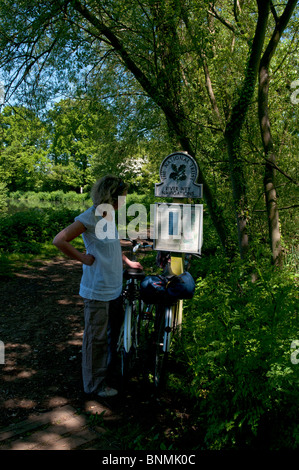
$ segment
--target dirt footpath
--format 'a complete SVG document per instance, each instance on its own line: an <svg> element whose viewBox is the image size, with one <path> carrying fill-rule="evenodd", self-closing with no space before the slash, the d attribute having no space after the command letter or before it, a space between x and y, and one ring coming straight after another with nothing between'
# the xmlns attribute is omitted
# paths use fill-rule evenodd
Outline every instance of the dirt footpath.
<svg viewBox="0 0 299 470"><path fill-rule="evenodd" d="M81 370L81 348L83 333L83 303L78 293L82 269L82 265L78 262L58 257L51 260L36 262L15 272L13 276L0 278L0 340L5 344L5 364L0 365L1 388L0 393L0 449L32 449L47 448L80 449L97 448L109 450L121 448L122 444L115 439L106 439L105 430L136 420L136 428L145 426L149 429L161 422L161 429L171 429L171 423L165 422L165 402L152 398L151 390L133 380L125 394L101 401L94 401L82 393ZM172 406L171 401L166 396L167 403Z"/></svg>

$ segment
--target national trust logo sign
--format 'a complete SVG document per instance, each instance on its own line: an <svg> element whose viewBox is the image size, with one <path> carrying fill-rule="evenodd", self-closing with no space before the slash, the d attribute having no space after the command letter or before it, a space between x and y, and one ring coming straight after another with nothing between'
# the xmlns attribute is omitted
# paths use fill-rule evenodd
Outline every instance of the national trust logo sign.
<svg viewBox="0 0 299 470"><path fill-rule="evenodd" d="M160 168L160 177L161 183L155 184L155 196L160 197L189 198L202 198L202 184L195 184L198 174L198 169L196 161L189 155L183 152L176 152L169 155L162 161Z"/></svg>

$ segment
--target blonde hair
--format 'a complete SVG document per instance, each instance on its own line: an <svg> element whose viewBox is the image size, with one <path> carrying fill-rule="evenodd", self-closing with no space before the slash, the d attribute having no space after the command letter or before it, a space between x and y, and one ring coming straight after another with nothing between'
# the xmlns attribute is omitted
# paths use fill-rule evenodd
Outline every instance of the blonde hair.
<svg viewBox="0 0 299 470"><path fill-rule="evenodd" d="M91 198L95 206L106 203L113 205L117 202L119 196L123 195L128 188L128 184L124 183L122 179L113 175L106 175L97 181L93 186L91 190Z"/></svg>

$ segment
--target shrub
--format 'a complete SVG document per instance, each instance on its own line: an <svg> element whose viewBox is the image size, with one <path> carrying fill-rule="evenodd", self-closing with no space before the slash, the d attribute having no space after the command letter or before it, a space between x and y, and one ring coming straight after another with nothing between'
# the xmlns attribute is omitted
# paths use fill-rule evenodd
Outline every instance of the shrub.
<svg viewBox="0 0 299 470"><path fill-rule="evenodd" d="M0 250L8 252L28 252L38 253L38 243L51 242L54 237L60 230L74 221L74 217L78 215L78 211L64 209L60 210L50 209L32 209L22 212L17 212L11 215L6 214L0 217Z"/></svg>
<svg viewBox="0 0 299 470"><path fill-rule="evenodd" d="M42 192L44 191L39 192L29 191L25 192L21 191L11 192L9 195L10 199L23 201L24 200L32 202L34 201L37 203L40 201L44 202L45 201L57 202L64 203L76 202L80 203L85 201L89 199L89 193L85 193L81 194L77 193L74 191L65 192L61 190L55 190L57 191Z"/></svg>
<svg viewBox="0 0 299 470"><path fill-rule="evenodd" d="M5 212L7 208L7 192L8 194L7 186L5 182L0 182L0 213Z"/></svg>
<svg viewBox="0 0 299 470"><path fill-rule="evenodd" d="M207 449L254 448L275 449L299 447L297 408L298 400L299 364L292 364L290 347L293 340L299 338L298 316L296 311L297 297L293 273L287 270L277 271L265 265L258 272L258 279L253 283L247 270L235 263L231 264L215 256L206 267L207 271L197 280L196 294L185 309L181 343L175 356L188 364L189 382L190 391L197 403L196 411L199 425L205 428L205 445Z"/></svg>

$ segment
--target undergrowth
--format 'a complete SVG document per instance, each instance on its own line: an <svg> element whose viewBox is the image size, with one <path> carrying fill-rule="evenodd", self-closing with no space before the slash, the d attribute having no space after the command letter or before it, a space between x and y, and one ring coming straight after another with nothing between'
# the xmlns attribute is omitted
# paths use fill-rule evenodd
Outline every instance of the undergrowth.
<svg viewBox="0 0 299 470"><path fill-rule="evenodd" d="M258 260L252 265L226 260L222 256L210 258L207 265L203 260L196 282L196 290L194 298L185 305L182 333L176 344L175 353L176 361L185 363L186 369L184 387L188 387L189 396L197 401L194 412L197 417L197 424L205 430L204 449L236 449L251 448L275 450L282 449L294 449L299 447L298 393L299 377L299 345L297 353L291 350L292 343L299 338L297 275L287 266L279 270L269 266L265 260Z"/></svg>
<svg viewBox="0 0 299 470"><path fill-rule="evenodd" d="M127 422L127 427L120 429L123 449L157 449L179 448L182 436L186 439L197 430L198 440L194 447L205 450L240 449L264 449L268 450L295 449L299 448L299 422L298 417L299 387L299 341L297 256L294 251L287 251L284 266L275 269L259 247L249 262L242 262L238 259L230 260L215 249L203 254L202 259L193 259L190 270L197 284L194 299L184 302L183 322L180 334L175 337L171 357L175 365L169 377L168 387L171 392L179 394L192 409L190 423L178 426L177 435L169 435L155 424L140 427ZM33 262L35 258L50 257L58 254L51 240L60 230L73 221L79 210L32 207L29 211L2 214L0 218L0 239L1 275L9 275L25 260ZM154 252L140 259L148 272L156 269ZM74 241L83 249L82 239Z"/></svg>

